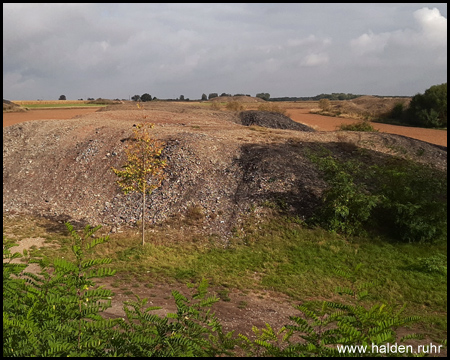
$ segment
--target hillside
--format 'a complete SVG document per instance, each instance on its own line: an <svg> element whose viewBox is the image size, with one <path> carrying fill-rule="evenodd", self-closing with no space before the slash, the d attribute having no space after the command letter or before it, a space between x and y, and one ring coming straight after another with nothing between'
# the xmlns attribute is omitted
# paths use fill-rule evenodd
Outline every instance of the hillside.
<svg viewBox="0 0 450 360"><path fill-rule="evenodd" d="M350 158L358 148L365 148L367 162L385 161L393 155L411 158L446 169L447 163L447 152L445 148L401 136L378 133L330 132L315 131L296 122L296 130L287 126L291 120L275 114L265 113L251 117L259 120L248 126L243 125L242 117L233 112L214 111L196 106L184 106L162 103L146 104L146 110L138 110L127 104L113 106L98 112L67 120L31 121L3 128L3 212L7 214L29 213L63 221L69 220L82 224L105 224L114 232L123 225L134 225L140 216L138 194L122 195L115 183L116 177L109 168L122 166L124 159L124 148L132 133L132 126L145 118L155 124L154 135L166 143L163 155L168 162L167 177L160 188L151 195L148 206L148 221L154 224L164 222L195 227L198 231L217 235L223 242L229 237L233 228L238 227L243 216L256 206L258 211L264 211L262 203L284 204L287 212L306 218L317 205L325 185L316 169L306 158L305 151L325 147L341 158Z"/></svg>

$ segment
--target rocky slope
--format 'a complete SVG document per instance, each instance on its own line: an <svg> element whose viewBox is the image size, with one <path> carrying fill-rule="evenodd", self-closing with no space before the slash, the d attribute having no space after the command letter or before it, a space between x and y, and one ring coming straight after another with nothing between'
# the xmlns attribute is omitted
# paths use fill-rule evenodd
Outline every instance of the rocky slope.
<svg viewBox="0 0 450 360"><path fill-rule="evenodd" d="M260 119L246 126L241 124L244 117L231 112L215 111L192 107L183 108L159 105L142 111L116 107L112 110L103 111L68 120L31 121L3 128L3 214L28 213L83 224L105 224L114 231L121 226L135 224L140 215L140 194L123 195L115 182L116 178L110 168L122 166L125 160L123 151L132 133L132 125L142 121L155 123L153 135L165 142L164 157L168 162L165 179L161 187L150 196L146 221L152 223L189 221L205 232L226 239L233 227L239 226L239 220L257 204L282 204L286 210L301 217L309 216L317 204L325 185L317 171L305 156L305 149L317 149L322 146L332 150L337 156L348 158L360 147L367 148L367 157L379 161L393 155L408 157L446 169L447 153L445 148L400 136L377 133L331 132L312 131L305 126L297 123L294 127L287 126L279 116L273 115L271 127L270 113L252 115L252 119Z"/></svg>

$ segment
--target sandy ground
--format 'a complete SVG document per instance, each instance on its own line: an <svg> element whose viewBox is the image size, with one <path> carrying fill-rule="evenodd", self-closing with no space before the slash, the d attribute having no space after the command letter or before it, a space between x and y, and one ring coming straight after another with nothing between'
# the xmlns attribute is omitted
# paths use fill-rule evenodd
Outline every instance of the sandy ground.
<svg viewBox="0 0 450 360"><path fill-rule="evenodd" d="M90 113L96 112L99 108L87 108L83 109L62 109L40 110L31 110L27 112L3 113L3 127L8 126L26 121L37 120L64 119L69 119ZM447 130L441 130L418 128L392 125L376 123L372 123L373 127L380 132L402 135L442 146L447 146ZM331 117L313 114L309 114L309 109L289 109L288 107L287 111L293 120L315 128L316 130L327 131L334 131L342 124L350 124L358 122L358 120Z"/></svg>

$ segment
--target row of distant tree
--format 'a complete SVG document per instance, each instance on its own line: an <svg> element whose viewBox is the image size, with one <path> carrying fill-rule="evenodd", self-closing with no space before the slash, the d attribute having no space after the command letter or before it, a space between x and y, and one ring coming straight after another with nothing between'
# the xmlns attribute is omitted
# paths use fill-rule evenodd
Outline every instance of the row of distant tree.
<svg viewBox="0 0 450 360"><path fill-rule="evenodd" d="M264 100L269 101L317 101L322 99L337 100L350 100L362 96L349 93L340 93L322 94L310 97L283 97L271 98L269 93L258 93L254 96ZM232 94L223 92L219 96L219 93L209 93L209 96L203 93L200 100L204 101L212 99L216 97L229 97L246 96L250 97L251 95L242 93ZM156 97L152 98L148 93L141 95L135 95L130 98L134 101L140 101L144 102L154 100L156 100ZM183 95L180 95L179 98L173 99L168 99L166 100L179 101L187 101L191 100Z"/></svg>
<svg viewBox="0 0 450 360"><path fill-rule="evenodd" d="M342 93L322 94L311 97L283 97L271 98L269 93L257 93L255 97L257 97L267 101L317 101L321 99L338 100L348 100L356 98L362 95L357 95L349 93L348 94ZM232 95L229 93L210 93L207 96L204 92L201 97L201 101L211 100L212 98L225 96L229 97L246 96L250 97L252 95L239 93ZM147 93L140 95L132 95L131 100L138 102L146 102L158 99ZM180 95L179 98L173 99L165 99L171 101L190 101L190 99L185 97L184 95ZM66 100L66 95L61 95L58 100ZM87 100L94 100L94 98L87 98Z"/></svg>

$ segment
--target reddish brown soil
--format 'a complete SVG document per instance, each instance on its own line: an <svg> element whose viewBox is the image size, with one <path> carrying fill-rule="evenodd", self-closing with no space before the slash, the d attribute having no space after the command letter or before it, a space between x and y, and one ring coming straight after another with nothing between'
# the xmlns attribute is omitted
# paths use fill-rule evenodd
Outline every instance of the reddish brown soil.
<svg viewBox="0 0 450 360"><path fill-rule="evenodd" d="M8 126L27 121L36 120L66 119L69 119L94 112L95 112L100 108L94 107L89 108L69 109L48 109L30 110L26 112L17 112L3 113L3 127Z"/></svg>
<svg viewBox="0 0 450 360"><path fill-rule="evenodd" d="M70 119L79 116L98 111L99 108L86 108L82 109L66 109L32 110L25 112L19 112L3 113L3 127L26 121L37 120L62 119ZM447 130L442 130L428 129L384 124L376 123L372 123L373 127L380 132L388 133L406 136L442 146L447 146ZM317 130L324 131L334 131L342 124L350 124L358 122L359 120L325 116L309 113L309 109L287 109L290 118L297 122L310 126Z"/></svg>
<svg viewBox="0 0 450 360"><path fill-rule="evenodd" d="M442 130L430 129L411 127L392 125L371 122L373 127L380 132L401 135L443 146L447 146L447 130ZM309 109L287 109L290 118L295 121L305 124L312 127L317 130L326 131L333 131L343 124L351 124L359 122L360 120L325 116L309 113Z"/></svg>

